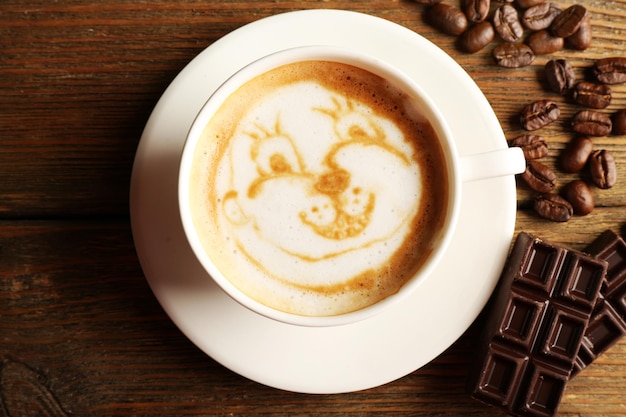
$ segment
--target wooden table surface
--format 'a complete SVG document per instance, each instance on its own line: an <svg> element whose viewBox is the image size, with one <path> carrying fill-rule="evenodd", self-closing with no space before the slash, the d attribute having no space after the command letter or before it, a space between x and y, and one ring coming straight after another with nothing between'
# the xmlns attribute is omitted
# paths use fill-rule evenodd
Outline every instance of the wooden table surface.
<svg viewBox="0 0 626 417"><path fill-rule="evenodd" d="M515 70L495 67L489 49L471 55L458 51L455 37L441 34L423 21L424 6L409 1L387 0L224 1L164 0L1 0L0 5L0 416L89 416L326 415L497 416L503 414L470 399L462 389L479 321L445 352L423 368L386 385L359 392L334 395L309 395L282 391L255 383L219 365L191 343L168 318L149 288L135 253L129 216L129 186L133 159L144 125L163 91L192 58L223 35L260 18L296 9L323 8L349 9L385 18L416 31L449 53L475 80L495 110L508 139L522 132L516 118L522 106L540 98L556 97L562 107L562 119L541 131L551 145L547 163L554 168L558 153L573 136L565 121L579 108L546 90L542 67L551 57L568 58L581 78L598 57L626 56L626 0L578 0L591 13L594 41L586 51L565 50L537 58L531 66ZM532 210L533 193L519 183L516 231L526 231L579 250L607 227L623 233L626 222L626 137L611 136L594 139L595 145L612 151L618 162L618 184L610 190L594 190L597 208L590 215L559 224L541 219ZM560 416L626 415L626 342L620 342L569 383L560 408ZM606 111L626 108L626 85L615 86L612 105ZM559 187L578 175L559 173Z"/></svg>

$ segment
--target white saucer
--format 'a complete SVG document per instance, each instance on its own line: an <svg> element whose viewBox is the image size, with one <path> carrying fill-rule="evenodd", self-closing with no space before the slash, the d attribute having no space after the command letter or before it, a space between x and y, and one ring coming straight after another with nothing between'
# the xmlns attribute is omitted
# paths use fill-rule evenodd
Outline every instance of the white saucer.
<svg viewBox="0 0 626 417"><path fill-rule="evenodd" d="M161 97L146 126L137 151L131 185L131 220L138 255L146 277L160 303L174 322L193 343L221 364L250 379L276 388L307 393L339 393L371 388L400 378L423 366L445 350L468 328L486 303L499 277L513 236L516 210L516 190L513 176L464 184L459 226L443 262L416 293L392 309L371 319L350 325L328 328L297 327L276 322L258 315L237 304L217 287L195 259L184 237L177 206L177 179L179 159L185 137L195 115L215 88L239 68L257 58L280 49L309 44L328 44L358 49L392 63L417 79L449 118L450 127L457 138L460 155L505 148L507 144L496 116L478 87L454 60L430 42L406 28L382 19L358 13L332 10L310 10L288 13L263 19L240 28L211 45L185 67Z"/></svg>

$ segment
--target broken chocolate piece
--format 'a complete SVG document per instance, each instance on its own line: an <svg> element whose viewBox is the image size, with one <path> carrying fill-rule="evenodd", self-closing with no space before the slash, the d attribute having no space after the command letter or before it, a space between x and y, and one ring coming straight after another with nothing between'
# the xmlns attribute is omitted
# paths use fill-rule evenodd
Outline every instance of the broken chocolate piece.
<svg viewBox="0 0 626 417"><path fill-rule="evenodd" d="M473 398L489 404L499 406L512 415L537 416L552 416L556 414L561 398L575 362L607 269L607 262L583 253L552 244L522 232L517 238L497 289L493 296L481 339L477 358L468 378L468 389Z"/></svg>
<svg viewBox="0 0 626 417"><path fill-rule="evenodd" d="M626 242L611 230L607 230L584 250L599 259L608 262L607 273L597 302L584 337L572 375L576 375L598 357L612 346L626 334Z"/></svg>

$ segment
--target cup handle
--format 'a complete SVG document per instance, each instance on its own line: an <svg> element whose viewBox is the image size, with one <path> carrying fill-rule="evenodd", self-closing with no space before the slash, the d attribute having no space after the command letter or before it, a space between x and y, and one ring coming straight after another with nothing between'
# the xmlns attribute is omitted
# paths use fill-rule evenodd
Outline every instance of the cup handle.
<svg viewBox="0 0 626 417"><path fill-rule="evenodd" d="M521 174L526 169L526 163L524 155L521 148L517 147L511 147L483 153L462 156L460 159L462 181L466 182L509 175Z"/></svg>

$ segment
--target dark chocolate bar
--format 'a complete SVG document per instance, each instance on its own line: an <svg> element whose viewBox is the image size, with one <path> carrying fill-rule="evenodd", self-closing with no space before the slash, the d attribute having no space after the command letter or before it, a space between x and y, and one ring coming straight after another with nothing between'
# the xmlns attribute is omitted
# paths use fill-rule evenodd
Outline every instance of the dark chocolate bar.
<svg viewBox="0 0 626 417"><path fill-rule="evenodd" d="M597 358L601 354L607 350L626 334L626 243L620 236L608 229L584 250L598 259L607 261L608 265L607 274L602 286L601 292L584 336L572 376L577 374Z"/></svg>
<svg viewBox="0 0 626 417"><path fill-rule="evenodd" d="M547 242L523 232L518 235L500 281L491 301L491 305L479 344L477 357L468 379L468 389L472 397L485 403L501 407L512 415L537 416L553 416L556 412L575 362L592 312L607 270L607 262L578 251L570 250Z"/></svg>

